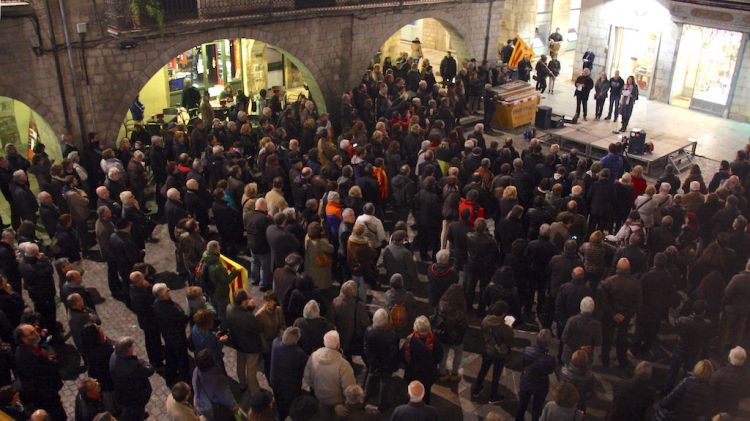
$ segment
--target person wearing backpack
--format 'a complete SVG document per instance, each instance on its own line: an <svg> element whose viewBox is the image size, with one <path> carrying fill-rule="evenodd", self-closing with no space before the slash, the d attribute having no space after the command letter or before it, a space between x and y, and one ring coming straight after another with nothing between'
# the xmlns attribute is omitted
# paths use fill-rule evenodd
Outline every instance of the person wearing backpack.
<svg viewBox="0 0 750 421"><path fill-rule="evenodd" d="M386 398L387 391L393 374L398 368L399 363L398 346L399 339L389 319L388 312L384 309L378 309L373 316L373 322L364 335L364 357L367 367L367 373L365 379L365 390L368 397L374 396L380 412L384 413L388 408Z"/></svg>
<svg viewBox="0 0 750 421"><path fill-rule="evenodd" d="M549 388L549 375L555 370L555 358L549 354L549 346L552 341L552 332L548 329L543 329L539 333L536 339L536 344L525 348L522 358L522 370L520 382L519 397L519 402L516 413L516 420L521 421L525 420L525 414L529 404L533 398L532 409L532 421L537 421L541 416Z"/></svg>
<svg viewBox="0 0 750 421"><path fill-rule="evenodd" d="M391 325L395 331L399 339L405 338L411 331L411 327L414 317L414 310L415 300L413 294L405 289L403 285L403 278L401 274L395 273L390 278L390 288L385 294L385 306L389 315Z"/></svg>
<svg viewBox="0 0 750 421"><path fill-rule="evenodd" d="M438 337L443 348L443 354L439 366L440 382L459 381L460 377L458 373L461 364L463 352L463 342L468 326L466 315L467 307L466 300L461 287L457 284L452 284L440 299L436 312L431 321L434 332ZM450 350L454 351L451 370L446 371L448 355Z"/></svg>
<svg viewBox="0 0 750 421"><path fill-rule="evenodd" d="M500 377L506 361L510 354L514 338L514 334L512 328L505 323L505 317L508 311L508 305L502 301L497 301L490 309L489 314L481 321L481 329L484 342L482 352L482 360L481 367L471 390L472 395L472 399L478 399L483 387L484 380L490 368L493 367L493 373L489 401L490 404L495 404L503 400L503 397L497 394Z"/></svg>
<svg viewBox="0 0 750 421"><path fill-rule="evenodd" d="M221 247L218 241L213 240L208 243L205 251L201 259L202 267L199 274L200 276L199 282L206 285L201 285L207 293L211 296L211 301L217 311L219 319L223 322L225 318L227 306L229 303L229 285L237 276L238 270L235 268L228 272L220 259L221 251Z"/></svg>

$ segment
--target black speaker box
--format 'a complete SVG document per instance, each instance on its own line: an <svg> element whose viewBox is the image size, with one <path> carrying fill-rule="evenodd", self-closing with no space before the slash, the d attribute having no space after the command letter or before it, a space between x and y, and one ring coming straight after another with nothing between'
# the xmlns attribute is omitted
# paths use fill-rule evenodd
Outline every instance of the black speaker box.
<svg viewBox="0 0 750 421"><path fill-rule="evenodd" d="M646 132L642 130L632 131L631 130L628 144L628 148L627 152L630 154L639 155L643 155L645 151Z"/></svg>
<svg viewBox="0 0 750 421"><path fill-rule="evenodd" d="M551 124L552 108L547 106L539 106L536 113L535 121L535 125L537 128L545 130L550 128Z"/></svg>

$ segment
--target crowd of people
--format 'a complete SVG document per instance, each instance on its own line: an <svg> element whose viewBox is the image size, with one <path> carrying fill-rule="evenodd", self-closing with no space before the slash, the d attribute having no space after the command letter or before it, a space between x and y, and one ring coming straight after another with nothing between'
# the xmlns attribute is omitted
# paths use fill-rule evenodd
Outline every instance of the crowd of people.
<svg viewBox="0 0 750 421"><path fill-rule="evenodd" d="M95 135L81 149L66 135L62 163L52 163L40 144L30 163L10 144L0 162L2 192L11 206L11 226L0 237L0 362L0 409L14 419L67 419L59 393L63 383L58 349L70 337L81 358L75 420L143 420L152 391L149 377L160 372L171 391L164 405L171 420L226 420L245 416L231 379L249 396L248 420L379 419L388 413L393 421L443 419L431 404L433 384L461 381L467 332L478 326L480 368L471 385L471 399L496 405L509 398L499 387L501 374L515 351L522 353L516 420L581 420L596 392L593 364L611 368L624 379L609 407L608 420L728 420L737 415L740 400L750 395L744 348L750 302L750 237L747 231L750 144L706 182L696 164L683 179L671 166L655 183L645 180L641 166L631 167L617 143L600 162L532 140L521 147L510 138L499 141L485 137L489 124L463 129L459 118L493 96L481 88L499 82L486 64L462 63L452 83L438 84L409 59L391 66L374 66L353 90L343 94L337 122L318 112L312 100L299 101L280 111L264 107L256 123L242 110L230 121L194 119L189 128L170 124L153 137L140 127L113 150ZM85 257L106 263L108 294L136 315L140 332L110 340L79 262ZM186 288L187 303L176 303L167 284L158 281L145 246L162 223L174 250L174 270ZM227 270L220 255L248 262L251 285L231 293L237 270ZM654 375L654 360L663 346L669 348L669 371L664 379ZM520 350L514 338L519 329L535 332L533 344ZM224 352L236 353L236 373L228 373ZM147 355L137 355L135 336L143 335ZM67 320L57 320L56 300L67 308ZM39 194L30 191L29 173L37 177ZM664 341L665 332L676 332L676 341ZM550 375L559 379L550 396ZM156 204L150 211L146 205L153 194ZM488 392L484 382L492 369ZM503 419L497 412L485 419Z"/></svg>

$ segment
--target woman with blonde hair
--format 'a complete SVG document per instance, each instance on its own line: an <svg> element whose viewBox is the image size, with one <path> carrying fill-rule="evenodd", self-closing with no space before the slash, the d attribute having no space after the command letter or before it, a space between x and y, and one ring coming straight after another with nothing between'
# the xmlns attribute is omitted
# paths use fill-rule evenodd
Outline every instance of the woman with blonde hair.
<svg viewBox="0 0 750 421"><path fill-rule="evenodd" d="M657 204L654 198L656 191L654 186L647 186L643 194L637 197L634 202L634 209L640 214L640 218L643 224L646 229L653 227L655 221L657 206Z"/></svg>
<svg viewBox="0 0 750 421"><path fill-rule="evenodd" d="M633 187L633 195L634 199L644 193L647 185L647 182L643 175L644 168L640 165L635 165L630 173L631 179L631 183Z"/></svg>
<svg viewBox="0 0 750 421"><path fill-rule="evenodd" d="M654 421L692 421L711 416L715 398L715 392L709 383L714 371L710 360L705 359L698 362L694 367L691 375L682 380L668 395L661 399L656 406L653 418Z"/></svg>
<svg viewBox="0 0 750 421"><path fill-rule="evenodd" d="M258 197L258 186L256 182L252 182L245 185L243 194L241 200L243 218L246 214L255 209L255 202Z"/></svg>

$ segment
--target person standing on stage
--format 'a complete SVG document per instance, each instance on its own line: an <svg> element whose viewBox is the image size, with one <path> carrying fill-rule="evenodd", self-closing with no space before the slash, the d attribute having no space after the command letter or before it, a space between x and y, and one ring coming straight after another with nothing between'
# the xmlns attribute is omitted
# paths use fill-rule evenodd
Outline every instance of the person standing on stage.
<svg viewBox="0 0 750 421"><path fill-rule="evenodd" d="M519 62L517 66L518 70L518 79L525 82L529 82L531 75L531 71L533 68L530 61L531 56L527 55Z"/></svg>
<svg viewBox="0 0 750 421"><path fill-rule="evenodd" d="M620 106L619 104L624 84L624 80L620 76L619 70L616 70L613 77L609 80L610 88L610 100L608 108L608 114L605 118L605 120L610 120L614 107L614 122L617 122L618 117L620 113Z"/></svg>
<svg viewBox="0 0 750 421"><path fill-rule="evenodd" d="M554 90L556 78L560 73L561 68L561 64L557 58L557 53L553 52L554 53L550 53L550 60L547 66L550 72L551 72L550 76L549 85L549 94L554 94Z"/></svg>
<svg viewBox="0 0 750 421"><path fill-rule="evenodd" d="M583 107L583 121L587 121L587 102L589 98L590 91L594 88L594 83L590 76L590 71L588 68L584 68L582 74L576 79L575 84L576 89L574 93L576 97L576 112L574 120L578 118Z"/></svg>
<svg viewBox="0 0 750 421"><path fill-rule="evenodd" d="M547 65L547 58L545 55L541 55L540 59L537 62L535 67L536 73L536 78L537 82L536 84L536 88L540 93L544 93L547 87L547 78L550 73L549 69Z"/></svg>
<svg viewBox="0 0 750 421"><path fill-rule="evenodd" d="M619 131L621 132L625 132L631 117L635 101L637 101L639 97L639 92L638 87L633 76L629 76L625 85L622 91L622 95L620 100L620 104L622 115L622 126Z"/></svg>
<svg viewBox="0 0 750 421"><path fill-rule="evenodd" d="M599 78L595 84L595 98L596 104L595 115L595 119L598 120L600 119L603 112L603 108L607 97L607 94L610 89L609 81L606 76L605 72L601 72Z"/></svg>

